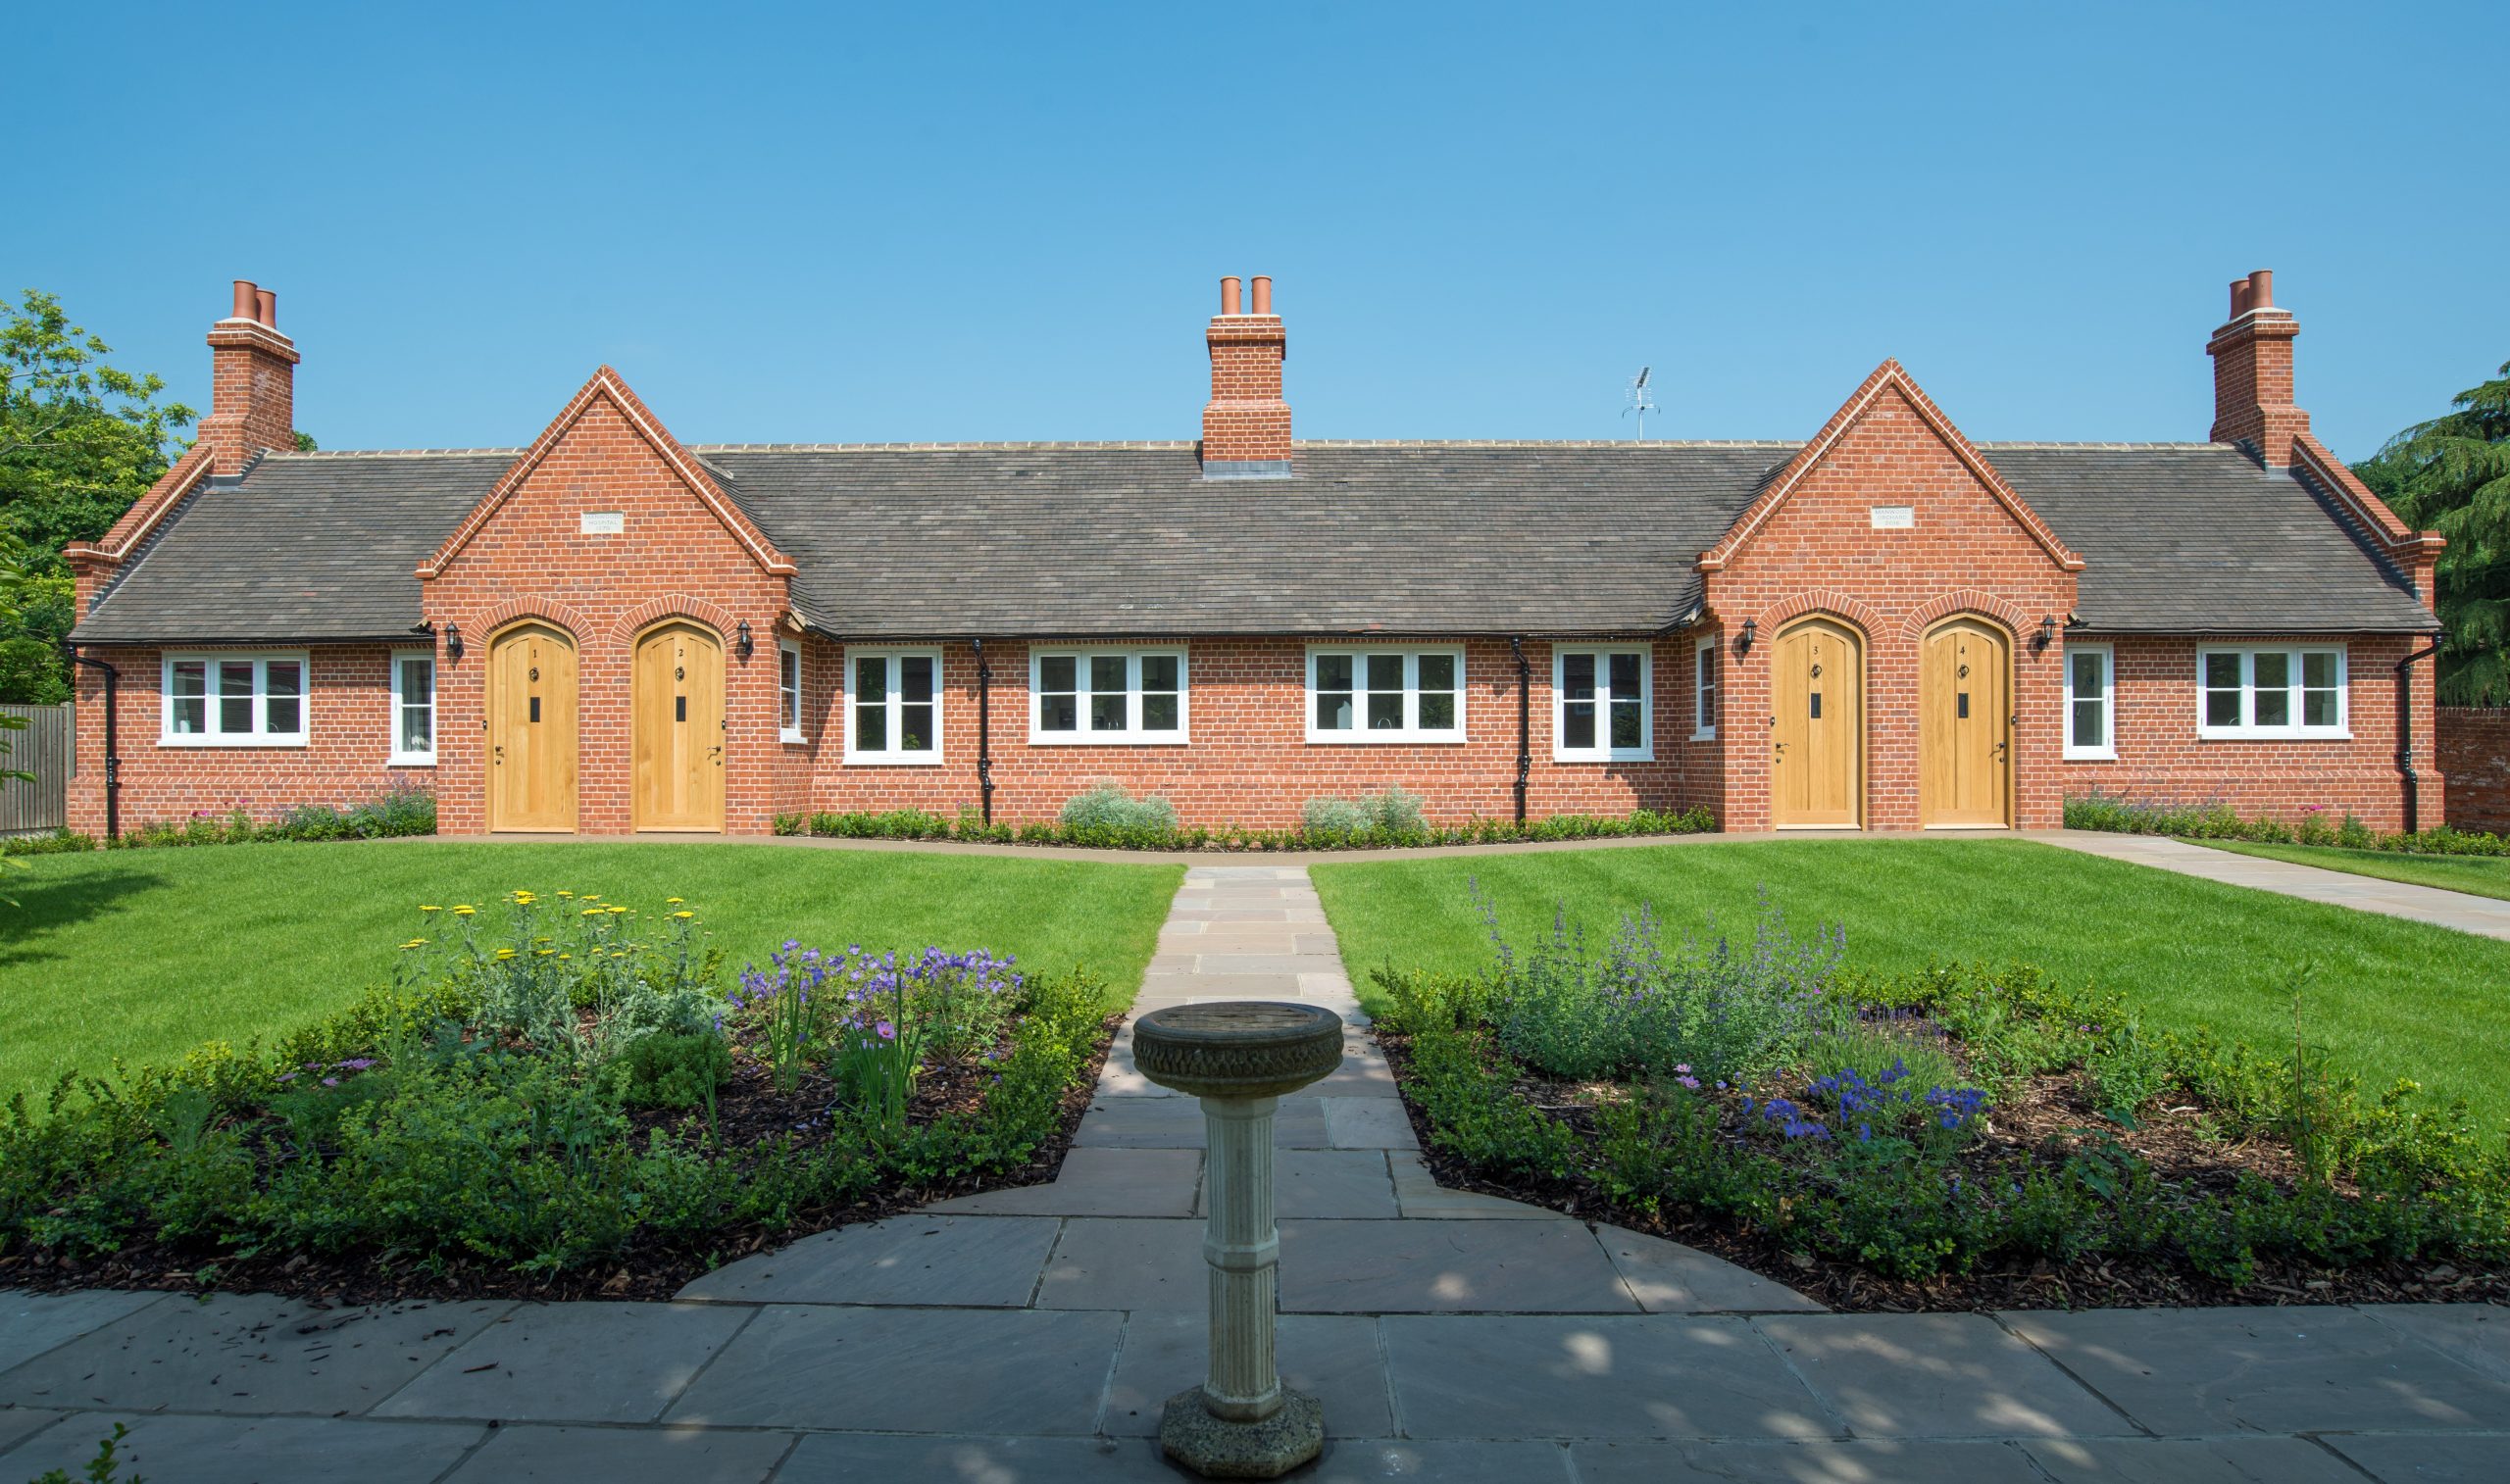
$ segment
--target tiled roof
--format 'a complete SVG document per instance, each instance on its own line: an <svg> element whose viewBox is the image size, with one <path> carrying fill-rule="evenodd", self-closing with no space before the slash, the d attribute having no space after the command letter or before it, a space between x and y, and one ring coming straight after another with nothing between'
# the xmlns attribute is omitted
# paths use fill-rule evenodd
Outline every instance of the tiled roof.
<svg viewBox="0 0 2510 1484"><path fill-rule="evenodd" d="M691 448L746 515L799 565L793 600L803 621L833 634L859 637L1282 633L1637 633L1681 625L1697 608L1702 584L1692 566L1798 446L1791 443L1301 443L1295 479L1204 481L1190 444L700 445ZM2375 554L2354 525L2308 485L2223 445L1980 444L1981 451L2084 563L2077 614L2092 629L2180 632L2414 631L2432 626L2401 574ZM86 642L314 642L405 635L419 620L419 585L411 573L514 459L512 449L415 453L269 455L243 478L197 493L143 547L74 637Z"/></svg>

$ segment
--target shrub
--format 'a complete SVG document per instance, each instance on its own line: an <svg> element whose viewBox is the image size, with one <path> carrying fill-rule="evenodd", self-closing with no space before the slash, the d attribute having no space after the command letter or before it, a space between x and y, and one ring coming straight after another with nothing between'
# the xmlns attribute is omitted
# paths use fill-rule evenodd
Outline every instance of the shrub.
<svg viewBox="0 0 2510 1484"><path fill-rule="evenodd" d="M1077 825L1064 821L986 825L978 812L964 808L955 818L927 811L787 814L775 817L776 833L828 838L947 839L986 843L1170 850L1263 851L1331 849L1390 845L1454 845L1608 838L1707 832L1716 829L1715 816L1704 805L1674 814L1642 810L1621 816L1559 816L1519 824L1513 820L1479 818L1455 825L1431 825L1412 817L1400 833L1387 834L1367 822L1372 805L1388 818L1406 820L1405 799L1417 810L1419 796L1390 790L1363 801L1332 801L1328 820L1352 818L1343 809L1360 811L1359 822L1350 828L1301 827L1277 830L1233 825L1182 827Z"/></svg>
<svg viewBox="0 0 2510 1484"><path fill-rule="evenodd" d="M2229 804L2218 801L2190 804L2139 799L2096 790L2065 800L2063 820L2067 828L2122 833L2160 834L2188 839L2213 839L2333 847L2411 854L2496 856L2510 855L2510 838L2488 833L2459 831L2444 825L2412 833L2377 831L2350 814L2331 824L2326 808L2305 809L2297 822L2288 824L2271 817L2242 819Z"/></svg>
<svg viewBox="0 0 2510 1484"><path fill-rule="evenodd" d="M669 1031L636 1038L611 1065L622 1098L628 1106L686 1110L710 1105L715 1092L731 1074L730 1048L721 1035L710 1030Z"/></svg>
<svg viewBox="0 0 2510 1484"><path fill-rule="evenodd" d="M150 848L286 841L323 841L434 834L436 830L436 805L431 793L421 787L395 788L374 799L348 808L326 805L298 806L268 824L258 824L240 808L224 816L198 813L180 822L147 821L104 842L107 849ZM66 831L50 838L47 849L72 850L90 848L93 842ZM11 854L35 853L12 849Z"/></svg>
<svg viewBox="0 0 2510 1484"><path fill-rule="evenodd" d="M1175 806L1157 796L1132 797L1115 782L1101 782L1068 800L1059 812L1059 823L1076 830L1175 832L1180 825Z"/></svg>
<svg viewBox="0 0 2510 1484"><path fill-rule="evenodd" d="M1310 798L1302 807L1302 825L1313 835L1345 836L1357 834L1369 826L1369 816L1363 806L1350 800L1332 797Z"/></svg>

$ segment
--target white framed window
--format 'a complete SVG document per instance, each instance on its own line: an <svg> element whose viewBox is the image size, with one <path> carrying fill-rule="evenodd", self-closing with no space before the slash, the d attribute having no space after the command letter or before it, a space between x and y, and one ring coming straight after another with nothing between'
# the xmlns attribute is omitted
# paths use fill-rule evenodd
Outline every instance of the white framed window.
<svg viewBox="0 0 2510 1484"><path fill-rule="evenodd" d="M1141 744L1180 744L1187 741L1187 657L1181 649L1039 648L1030 654L1030 743L1044 745Z"/></svg>
<svg viewBox="0 0 2510 1484"><path fill-rule="evenodd" d="M309 657L303 652L257 654L168 654L163 658L161 746L306 746Z"/></svg>
<svg viewBox="0 0 2510 1484"><path fill-rule="evenodd" d="M2349 738L2346 650L2340 647L2301 646L2259 646L2233 648L2200 648L2197 653L2198 734L2210 738Z"/></svg>
<svg viewBox="0 0 2510 1484"><path fill-rule="evenodd" d="M2070 642L2064 647L2065 712L2063 757L2069 760L2116 760L2115 740L2114 657L2110 644Z"/></svg>
<svg viewBox="0 0 2510 1484"><path fill-rule="evenodd" d="M778 640L778 666L779 738L785 744L801 744L807 741L803 731L802 654L799 644L789 640Z"/></svg>
<svg viewBox="0 0 2510 1484"><path fill-rule="evenodd" d="M387 765L432 767L435 762L435 662L432 650L395 651L390 658L390 677L392 743Z"/></svg>
<svg viewBox="0 0 2510 1484"><path fill-rule="evenodd" d="M1653 757L1650 686L1651 656L1648 646L1554 646L1553 756L1555 761L1648 761Z"/></svg>
<svg viewBox="0 0 2510 1484"><path fill-rule="evenodd" d="M938 766L942 761L941 653L936 649L851 649L846 650L845 761L850 764Z"/></svg>
<svg viewBox="0 0 2510 1484"><path fill-rule="evenodd" d="M1693 740L1713 740L1717 737L1719 713L1719 693L1722 646L1718 638L1708 638L1697 642L1694 652L1694 721Z"/></svg>
<svg viewBox="0 0 2510 1484"><path fill-rule="evenodd" d="M1465 739L1464 656L1461 648L1312 647L1308 653L1307 740L1312 743L1369 744L1416 742L1460 742Z"/></svg>

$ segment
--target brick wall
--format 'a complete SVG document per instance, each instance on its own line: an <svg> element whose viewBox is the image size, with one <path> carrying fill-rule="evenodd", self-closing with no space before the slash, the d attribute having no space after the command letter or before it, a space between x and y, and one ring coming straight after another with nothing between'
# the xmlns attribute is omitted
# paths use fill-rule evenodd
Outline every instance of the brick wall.
<svg viewBox="0 0 2510 1484"><path fill-rule="evenodd" d="M2424 810L2425 823L2442 819L2460 830L2510 833L2510 708L2476 708L2438 707L2435 733L2438 765L2447 777L2446 811Z"/></svg>
<svg viewBox="0 0 2510 1484"><path fill-rule="evenodd" d="M1312 743L1306 740L1306 642L1286 637L1162 642L1187 650L1187 746L1031 744L1029 646L1016 642L988 644L995 816L1000 823L1051 819L1067 799L1103 779L1168 798L1187 824L1296 825L1307 798L1351 797L1396 784L1426 795L1429 816L1441 822L1513 817L1519 695L1514 659L1503 640L1457 641L1465 653L1464 742L1412 744ZM1526 646L1531 680L1530 816L1626 813L1637 807L1669 810L1715 802L1715 743L1691 743L1691 640L1684 638L1630 645L1652 651L1655 757L1652 762L1560 763L1552 762L1552 645L1533 641ZM841 646L815 640L808 655L813 810L869 811L913 807L948 814L979 805L976 659L965 643L943 645L942 761L936 766L845 764Z"/></svg>
<svg viewBox="0 0 2510 1484"><path fill-rule="evenodd" d="M2012 642L2017 722L2013 732L2015 822L2023 828L2053 827L2061 814L2059 713L2063 679L2056 649L2033 651L2032 637L2043 615L2063 618L2074 605L2075 577L1997 497L1921 407L1922 392L1880 372L1872 397L1827 448L1799 475L1764 523L1707 580L1707 603L1728 636L1729 713L1721 818L1730 831L1770 826L1770 660L1778 635L1795 618L1822 614L1859 630L1866 648L1866 823L1872 829L1919 828L1918 765L1919 656L1926 631L1956 615L1983 618L2004 629ZM1907 529L1875 529L1871 511L1878 506L1912 506L1915 522ZM1730 642L1747 617L1758 624L1750 653L1736 657Z"/></svg>
<svg viewBox="0 0 2510 1484"><path fill-rule="evenodd" d="M575 636L578 668L578 830L589 834L630 830L630 661L637 631L669 618L687 618L719 634L727 654L726 828L732 833L764 833L778 809L794 807L801 794L791 761L778 741L777 633L787 603L784 578L767 572L738 535L717 519L635 421L651 418L597 381L554 425L529 471L435 576L423 584L425 612L439 631L458 623L467 643L463 661L440 660L438 684L440 825L449 834L484 829L483 731L489 653L497 631L527 618L550 622ZM586 513L618 513L625 528L618 534L585 534L580 518ZM744 662L733 647L736 623L750 623L756 652Z"/></svg>
<svg viewBox="0 0 2510 1484"><path fill-rule="evenodd" d="M162 653L153 649L97 651L118 672L118 746L122 761L122 828L206 814L224 816L239 809L263 822L303 804L356 805L397 786L433 786L433 768L389 766L394 731L388 665L392 649L380 646L332 646L309 650L308 744L294 747L194 747L162 745ZM105 830L103 683L101 672L81 667L75 733L76 772L68 792L69 828L98 835ZM255 650L208 650L181 653L262 653Z"/></svg>
<svg viewBox="0 0 2510 1484"><path fill-rule="evenodd" d="M2397 715L2395 663L2424 642L2420 636L2225 637L2117 636L2113 642L2117 762L2066 762L2062 770L2068 794L2102 792L2174 803L2228 803L2241 814L2293 820L2313 807L2340 816L2349 812L2379 829L2397 829L2403 823L2403 792L2395 765ZM2209 739L2198 736L2197 649L2246 644L2337 645L2346 649L2348 739L2259 740ZM2456 787L2451 768L2435 755L2429 665L2417 666L2411 691L2422 821L2435 823Z"/></svg>

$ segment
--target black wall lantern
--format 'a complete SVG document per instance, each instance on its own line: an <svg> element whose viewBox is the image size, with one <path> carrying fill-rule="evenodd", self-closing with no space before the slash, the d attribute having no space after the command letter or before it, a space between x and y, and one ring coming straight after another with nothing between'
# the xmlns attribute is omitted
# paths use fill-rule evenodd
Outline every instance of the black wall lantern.
<svg viewBox="0 0 2510 1484"><path fill-rule="evenodd" d="M465 650L464 641L458 624L448 622L445 627L444 634L447 655L450 660L458 662L463 657Z"/></svg>
<svg viewBox="0 0 2510 1484"><path fill-rule="evenodd" d="M739 657L745 661L751 657L755 648L750 623L745 618L736 623L736 651Z"/></svg>
<svg viewBox="0 0 2510 1484"><path fill-rule="evenodd" d="M1740 634L1736 647L1737 655L1747 654L1755 641L1757 626L1756 618L1746 617L1741 625Z"/></svg>
<svg viewBox="0 0 2510 1484"><path fill-rule="evenodd" d="M2058 627L2058 620L2052 616L2044 616L2040 621L2034 643L2034 650L2044 651L2053 643Z"/></svg>

